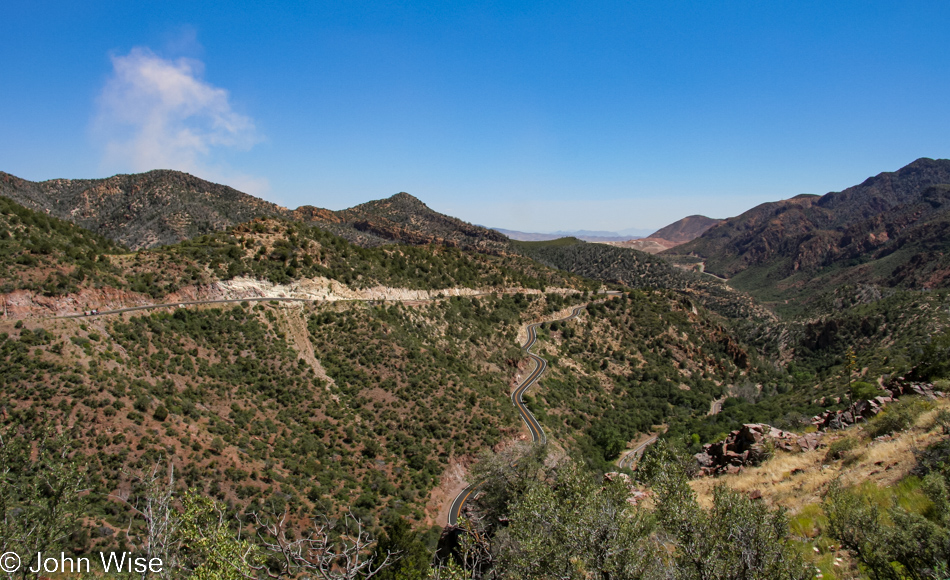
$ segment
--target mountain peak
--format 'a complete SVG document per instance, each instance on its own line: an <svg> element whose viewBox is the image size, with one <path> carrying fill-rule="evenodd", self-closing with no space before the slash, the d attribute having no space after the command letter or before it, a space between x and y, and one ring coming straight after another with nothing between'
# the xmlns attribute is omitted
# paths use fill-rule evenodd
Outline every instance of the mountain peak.
<svg viewBox="0 0 950 580"><path fill-rule="evenodd" d="M416 197L406 192L399 192L380 202L389 204L404 211L432 211L426 204Z"/></svg>
<svg viewBox="0 0 950 580"><path fill-rule="evenodd" d="M258 217L286 214L286 210L275 204L241 192L225 185L216 184L177 170L159 169L139 174L120 174L101 179L56 179L40 182L32 182L4 174L0 178L0 193L21 205L69 221L134 249L174 243Z"/></svg>
<svg viewBox="0 0 950 580"><path fill-rule="evenodd" d="M701 215L690 215L664 227L658 230L649 236L651 238L656 238L677 244L688 242L698 237L708 230L722 221L722 220L711 218Z"/></svg>
<svg viewBox="0 0 950 580"><path fill-rule="evenodd" d="M419 199L412 195L406 192L400 192L391 196L389 199L393 201L409 201L413 202L422 203Z"/></svg>

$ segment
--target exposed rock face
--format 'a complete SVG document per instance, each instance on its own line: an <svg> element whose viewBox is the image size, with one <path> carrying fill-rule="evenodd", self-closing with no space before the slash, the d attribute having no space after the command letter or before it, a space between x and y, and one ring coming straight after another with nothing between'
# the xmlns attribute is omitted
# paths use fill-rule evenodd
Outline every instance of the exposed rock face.
<svg viewBox="0 0 950 580"><path fill-rule="evenodd" d="M743 466L756 464L767 458L769 442L776 448L791 452L796 451L805 451L817 448L821 440L821 433L811 433L803 435L783 431L766 424L745 424L740 430L734 431L722 442L705 445L702 452L694 455L700 466L700 475L707 475L726 473L738 473Z"/></svg>
<svg viewBox="0 0 950 580"><path fill-rule="evenodd" d="M941 391L935 391L932 384L916 383L903 383L900 377L886 387L883 395L867 400L857 401L849 409L836 411L827 411L814 417L811 423L821 430L836 430L845 428L862 418L869 419L882 411L884 406L892 402L897 398L904 395L916 395L932 399L936 397L945 396Z"/></svg>
<svg viewBox="0 0 950 580"><path fill-rule="evenodd" d="M15 319L54 316L70 316L94 309L104 311L129 307L217 300L235 300L266 298L289 298L303 300L333 301L352 300L419 302L450 296L471 296L500 291L496 288L448 288L436 290L425 290L379 286L368 288L354 289L336 281L321 277L300 279L287 284L275 284L269 281L245 277L216 281L210 284L186 286L166 296L159 301L145 294L110 288L86 288L76 293L51 297L35 291L19 290L0 295L0 313L4 318ZM541 294L542 290L527 288L506 288L503 293ZM574 294L576 290L568 288L545 288L545 293Z"/></svg>
<svg viewBox="0 0 950 580"><path fill-rule="evenodd" d="M602 243L616 247L630 248L652 254L656 254L674 247L679 243L669 241L664 239L650 237L631 240L615 242L600 242Z"/></svg>

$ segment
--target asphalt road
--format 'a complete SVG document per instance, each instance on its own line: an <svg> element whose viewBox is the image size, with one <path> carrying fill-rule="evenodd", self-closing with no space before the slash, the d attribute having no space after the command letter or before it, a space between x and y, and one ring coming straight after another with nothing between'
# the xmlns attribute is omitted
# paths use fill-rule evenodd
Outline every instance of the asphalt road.
<svg viewBox="0 0 950 580"><path fill-rule="evenodd" d="M531 434L533 442L546 443L546 437L540 424L523 402L523 396L527 389L534 385L547 368L547 361L539 356L529 351L537 341L537 327L545 322L531 324L527 328L528 337L526 342L522 347L536 364L535 370L511 393L511 399L529 430ZM558 321L566 321L577 317L584 306L579 306L574 309L571 315Z"/></svg>
<svg viewBox="0 0 950 580"><path fill-rule="evenodd" d="M531 324L527 328L527 341L522 347L535 362L536 366L534 370L511 394L511 399L529 430L533 442L546 443L546 436L540 424L524 403L523 398L525 391L535 384L547 368L546 360L530 352L537 340L537 327L547 322L566 321L577 317L586 306L578 306L573 310L571 315L565 318ZM477 489L479 483L475 483L465 488L453 501L448 517L448 525L453 526L457 525L462 509L465 503Z"/></svg>
<svg viewBox="0 0 950 580"><path fill-rule="evenodd" d="M643 453L645 449L656 441L658 437L657 435L653 435L648 440L632 450L626 453L618 462L618 468L631 468L636 461Z"/></svg>
<svg viewBox="0 0 950 580"><path fill-rule="evenodd" d="M480 482L467 486L457 497L456 497L452 504L448 517L448 526L456 526L463 507L465 503L478 487Z"/></svg>
<svg viewBox="0 0 950 580"><path fill-rule="evenodd" d="M107 315L161 308L213 304L242 302L279 301L314 302L314 299L305 299L276 297L277 298L252 298L230 299L195 301L187 301L147 305L110 310L103 310L94 315L87 315L82 313L68 314L56 318L82 318L86 317Z"/></svg>
<svg viewBox="0 0 950 580"><path fill-rule="evenodd" d="M88 315L83 312L63 315L54 318L81 318L163 308L169 308L200 305L248 302L267 302L271 301L292 302L306 302L313 303L330 301L325 299L318 299L282 297L250 297L244 298L192 301L184 301L146 305L110 310L103 310L94 315ZM440 298L429 298L407 299L400 300L371 298L359 299L340 299L332 302L420 302L442 300L450 297L442 297ZM479 293L463 295L470 298L487 296L492 293Z"/></svg>

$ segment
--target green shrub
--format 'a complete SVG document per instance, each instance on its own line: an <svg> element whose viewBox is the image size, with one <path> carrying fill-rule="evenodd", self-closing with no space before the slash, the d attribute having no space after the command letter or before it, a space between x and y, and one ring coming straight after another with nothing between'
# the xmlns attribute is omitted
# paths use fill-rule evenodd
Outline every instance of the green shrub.
<svg viewBox="0 0 950 580"><path fill-rule="evenodd" d="M888 406L879 414L870 420L867 427L867 431L871 437L881 436L904 430L912 426L922 413L932 408L932 403L919 399L905 399Z"/></svg>
<svg viewBox="0 0 950 580"><path fill-rule="evenodd" d="M848 436L837 440L831 444L829 446L823 461L828 462L843 459L848 453L848 452L857 447L858 442L856 438Z"/></svg>
<svg viewBox="0 0 950 580"><path fill-rule="evenodd" d="M836 482L825 497L823 508L828 517L828 532L859 560L866 572L875 580L896 580L946 577L950 560L950 531L941 522L929 519L917 510L905 508L895 497L885 497L883 503L879 497L884 490L865 485L854 489L844 489ZM909 490L907 486L898 486L895 496L921 495L920 489ZM909 502L912 509L914 503L927 503L925 497L923 502ZM940 491L945 494L945 487Z"/></svg>
<svg viewBox="0 0 950 580"><path fill-rule="evenodd" d="M937 413L934 419L934 426L939 426L944 434L950 434L950 411L943 409Z"/></svg>
<svg viewBox="0 0 950 580"><path fill-rule="evenodd" d="M882 394L882 390L876 385L866 382L859 381L852 384L851 388L854 400L856 401L872 399Z"/></svg>

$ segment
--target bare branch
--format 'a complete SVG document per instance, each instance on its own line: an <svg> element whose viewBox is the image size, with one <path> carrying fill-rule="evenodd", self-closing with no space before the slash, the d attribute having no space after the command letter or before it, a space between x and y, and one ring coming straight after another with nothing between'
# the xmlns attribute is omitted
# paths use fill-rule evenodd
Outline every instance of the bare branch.
<svg viewBox="0 0 950 580"><path fill-rule="evenodd" d="M278 558L281 567L275 571L262 566L254 568L271 578L290 577L306 572L317 575L325 580L352 580L356 578L369 579L394 562L399 555L389 550L380 562L371 552L376 542L363 527L362 522L349 511L345 518L345 528L354 530L334 538L330 521L324 516L320 525L314 524L314 529L309 531L306 536L293 540L287 538L288 514L286 510L280 517L265 521L257 514L253 514L258 530L259 544Z"/></svg>

